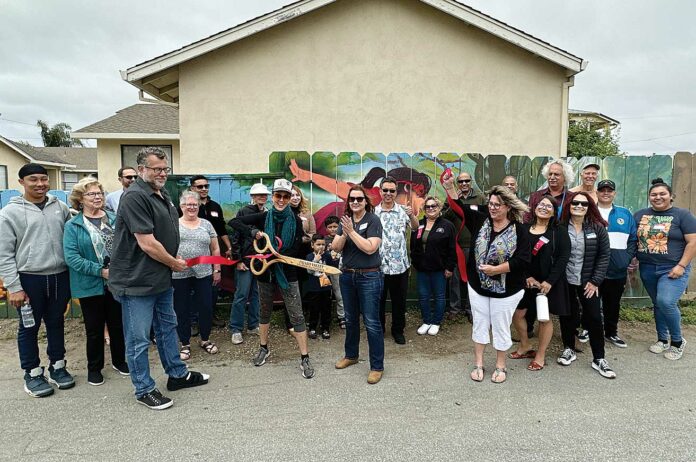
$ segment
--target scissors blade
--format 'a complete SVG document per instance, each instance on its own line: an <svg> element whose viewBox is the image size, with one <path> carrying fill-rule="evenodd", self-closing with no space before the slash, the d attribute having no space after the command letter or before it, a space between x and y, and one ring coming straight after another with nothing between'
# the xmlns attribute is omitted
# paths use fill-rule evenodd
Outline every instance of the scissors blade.
<svg viewBox="0 0 696 462"><path fill-rule="evenodd" d="M339 269L332 266L321 263L308 261L292 257L281 256L276 260L279 262L315 271L323 272L327 274L340 274L342 273Z"/></svg>

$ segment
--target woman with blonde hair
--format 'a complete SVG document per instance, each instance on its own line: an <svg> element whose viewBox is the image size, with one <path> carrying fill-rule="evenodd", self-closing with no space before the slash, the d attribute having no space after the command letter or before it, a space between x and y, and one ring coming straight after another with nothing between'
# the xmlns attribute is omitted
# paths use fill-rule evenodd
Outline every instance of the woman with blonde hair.
<svg viewBox="0 0 696 462"><path fill-rule="evenodd" d="M495 185L488 194L487 214L484 206L463 203L459 198L454 183L454 176L450 173L443 175L442 182L448 194L448 201L457 214L464 217L465 224L473 236L466 268L473 323L472 338L475 343L474 366L470 375L471 379L478 382L482 381L484 376L483 355L486 345L492 341L488 332L492 330L492 340L496 353L495 370L490 378L495 383L502 383L507 379L506 352L512 345L510 329L513 314L524 294L525 282L524 273L531 260L528 231L522 224L522 214L527 211L527 206L506 187Z"/></svg>
<svg viewBox="0 0 696 462"><path fill-rule="evenodd" d="M68 200L73 208L80 212L65 225L63 241L65 259L70 271L70 283L72 296L79 299L86 331L86 345L88 376L88 383L92 385L100 385L104 383L102 372L104 365L104 326L109 328L112 366L120 375L129 375L129 370L125 358L125 347L120 303L116 301L108 289L107 284L114 232L115 214L104 210L104 192L102 186L95 177L87 177L74 185Z"/></svg>

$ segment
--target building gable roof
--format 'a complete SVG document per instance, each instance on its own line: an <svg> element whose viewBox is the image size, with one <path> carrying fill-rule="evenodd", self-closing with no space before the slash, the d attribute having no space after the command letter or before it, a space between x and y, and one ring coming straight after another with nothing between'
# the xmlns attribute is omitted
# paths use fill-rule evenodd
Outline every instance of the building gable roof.
<svg viewBox="0 0 696 462"><path fill-rule="evenodd" d="M299 0L281 8L245 22L231 28L139 64L121 72L122 79L161 100L169 102L178 102L178 65L272 27L303 15L337 1L338 0ZM469 25L476 27L558 65L566 69L567 76L571 76L585 70L587 61L570 53L455 0L419 0L422 2L459 19Z"/></svg>
<svg viewBox="0 0 696 462"><path fill-rule="evenodd" d="M120 110L114 115L73 132L71 136L75 138L86 139L134 139L138 138L159 139L179 139L179 117L178 108L161 104L136 104Z"/></svg>
<svg viewBox="0 0 696 462"><path fill-rule="evenodd" d="M23 157L28 161L54 167L71 168L76 168L75 164L67 162L55 153L48 151L43 151L50 148L36 147L16 142L0 136L0 143L4 144ZM91 148L95 150L94 155L96 158L96 149ZM87 148L79 148L83 150Z"/></svg>

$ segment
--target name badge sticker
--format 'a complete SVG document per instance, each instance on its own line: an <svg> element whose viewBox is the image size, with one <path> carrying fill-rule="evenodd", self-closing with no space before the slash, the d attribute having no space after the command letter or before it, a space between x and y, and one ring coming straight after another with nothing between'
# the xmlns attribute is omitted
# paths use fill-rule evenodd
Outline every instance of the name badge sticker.
<svg viewBox="0 0 696 462"><path fill-rule="evenodd" d="M469 206L471 210L476 211L478 211L478 205L473 204Z"/></svg>
<svg viewBox="0 0 696 462"><path fill-rule="evenodd" d="M360 225L359 230L361 231L367 228L368 224L369 223L364 223Z"/></svg>
<svg viewBox="0 0 696 462"><path fill-rule="evenodd" d="M216 217L216 219L219 215L218 216L218 212L215 211L211 211L210 213L212 217Z"/></svg>
<svg viewBox="0 0 696 462"><path fill-rule="evenodd" d="M594 233L588 233L586 237L588 238L586 239L596 239L597 237L596 233L592 232Z"/></svg>

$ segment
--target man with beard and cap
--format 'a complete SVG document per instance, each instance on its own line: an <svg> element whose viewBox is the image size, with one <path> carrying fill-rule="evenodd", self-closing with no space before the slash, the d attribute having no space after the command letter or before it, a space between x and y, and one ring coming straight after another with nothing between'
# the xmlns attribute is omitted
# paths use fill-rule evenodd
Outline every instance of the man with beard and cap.
<svg viewBox="0 0 696 462"><path fill-rule="evenodd" d="M558 216L559 219L565 205L565 201L568 190L568 186L574 177L574 173L572 167L567 163L560 159L556 159L542 167L542 174L547 180L548 186L531 194L529 200L528 206L530 211L533 211L544 196L548 194L552 196L559 203ZM527 212L524 217L525 223L530 223L532 219L532 212Z"/></svg>

